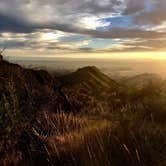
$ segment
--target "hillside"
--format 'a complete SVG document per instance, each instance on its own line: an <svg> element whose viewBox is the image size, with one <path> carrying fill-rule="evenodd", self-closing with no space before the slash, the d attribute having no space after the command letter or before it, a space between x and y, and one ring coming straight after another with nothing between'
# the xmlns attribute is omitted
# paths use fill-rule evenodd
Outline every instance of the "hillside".
<svg viewBox="0 0 166 166"><path fill-rule="evenodd" d="M118 86L118 84L113 80L103 73L97 68L93 66L89 66L87 67L81 68L74 72L70 74L60 77L60 79L64 85L65 87L72 88L77 88L82 89L89 92L90 93L94 95L101 95L99 94L106 91L115 90Z"/></svg>
<svg viewBox="0 0 166 166"><path fill-rule="evenodd" d="M0 160L6 152L7 154L17 147L19 142L21 145L23 141L27 141L21 139L26 129L28 132L32 127L37 116L44 111L48 111L57 112L61 108L66 110L67 104L63 96L56 90L59 85L59 81L53 78L45 71L41 70L25 69L18 65L7 62L8 61L1 60L0 63L0 156Z"/></svg>
<svg viewBox="0 0 166 166"><path fill-rule="evenodd" d="M67 111L75 109L78 111L82 106L88 107L89 105L93 105L92 100L97 103L97 100L105 100L112 93L117 92L118 85L115 81L111 79L106 75L101 72L98 68L92 66L81 68L74 72L64 76L60 77L53 78L49 73L43 70L37 70L22 68L21 66L7 62L3 60L0 63L0 84L1 100L4 100L9 103L10 106L12 109L15 101L11 101L7 95L14 93L15 97L13 97L19 101L17 105L19 110L23 110L23 112L27 112L28 109L32 107L39 111L42 110L53 110L64 109ZM76 104L78 106L72 106ZM80 105L81 101L83 103Z"/></svg>
<svg viewBox="0 0 166 166"><path fill-rule="evenodd" d="M15 64L10 63L2 59L0 62L0 165L5 166L31 166L42 165L46 166L57 165L62 166L71 165L90 166L113 165L118 166L149 165L153 166L160 165L165 165L165 127L164 128L166 114L165 105L165 95L158 84L149 84L149 78L153 79L150 82L156 82L157 78L144 75L131 78L120 84L129 82L125 86L121 86L95 67L85 67L62 77L54 78L46 71L42 70L27 69ZM135 88L130 88L139 85L143 86L142 90ZM161 146L156 142L162 142ZM145 86L146 81L148 84Z"/></svg>
<svg viewBox="0 0 166 166"><path fill-rule="evenodd" d="M87 83L87 85L82 87L86 92L88 86L88 90L92 90L100 91L102 87L108 89L111 84L115 85L115 82L110 79L99 71L96 67L89 67L81 69L69 75L59 79L58 78L54 78L47 72L43 70L39 70L27 69L15 64L2 60L0 62L0 141L0 153L1 155L0 160L0 164L2 158L5 158L6 154L17 153L18 152L12 152L19 146L24 146L25 142L29 140L29 136L27 136L27 131L31 132L33 126L36 122L36 118L39 118L44 112L48 112L57 113L58 111L62 111L67 113L74 112L78 114L81 109L86 108L86 109L91 108L98 102L95 98L85 93L81 93L77 92L80 90L76 85L82 82ZM61 89L68 89L69 86L73 87L73 85L75 86L74 91L79 93L76 93L76 98L71 94ZM61 82L65 80L65 84ZM4 141L8 143L4 143Z"/></svg>
<svg viewBox="0 0 166 166"><path fill-rule="evenodd" d="M46 71L42 70L25 69L18 65L14 64L5 61L1 61L3 62L0 62L0 83L1 97L4 95L12 93L9 91L13 90L19 101L20 101L19 106L20 109L27 109L27 103L31 102L28 100L32 100L32 103L36 108L40 110L44 108L44 105L50 105L51 108L55 106L58 107L55 101L59 101L59 95L57 91L55 90L59 85L59 81L51 77ZM54 103L54 106L53 105L51 106L51 103Z"/></svg>
<svg viewBox="0 0 166 166"><path fill-rule="evenodd" d="M150 83L154 84L161 83L162 80L160 76L156 74L144 73L146 74L142 74L127 78L125 78L122 80L120 81L124 84L129 87L136 88L141 88L146 85Z"/></svg>

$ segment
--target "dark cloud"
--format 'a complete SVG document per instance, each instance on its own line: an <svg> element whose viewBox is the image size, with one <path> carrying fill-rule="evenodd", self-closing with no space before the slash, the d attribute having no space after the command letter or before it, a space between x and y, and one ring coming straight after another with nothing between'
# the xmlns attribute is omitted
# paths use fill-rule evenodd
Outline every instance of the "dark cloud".
<svg viewBox="0 0 166 166"><path fill-rule="evenodd" d="M166 51L165 44L166 46L166 37L164 40L164 38L162 39L153 39L140 41L129 43L124 43L124 45L131 47L137 47L137 46L141 47L145 49L150 49L154 51Z"/></svg>
<svg viewBox="0 0 166 166"><path fill-rule="evenodd" d="M90 47L83 47L78 49L81 51L86 51L87 52L94 51L94 49Z"/></svg>
<svg viewBox="0 0 166 166"><path fill-rule="evenodd" d="M152 10L145 10L141 12L137 15L135 17L135 23L141 25L148 25L146 24L154 25L158 25L164 22L165 20L166 22L166 1L164 0L158 0L158 2L157 0L155 4L154 2L154 6Z"/></svg>
<svg viewBox="0 0 166 166"><path fill-rule="evenodd" d="M126 2L126 7L123 13L125 15L132 15L134 19L134 24L141 25L139 26L146 25L152 26L154 25L158 25L166 21L166 1L164 0L125 0Z"/></svg>
<svg viewBox="0 0 166 166"><path fill-rule="evenodd" d="M151 0L145 0L147 1L143 0L125 0L126 5L125 9L123 13L124 15L128 15L136 13L141 11L145 9L145 4L149 2L146 2Z"/></svg>
<svg viewBox="0 0 166 166"><path fill-rule="evenodd" d="M116 10L116 8L115 7L121 4L121 1L119 0L104 0L100 1L96 0L61 0L37 0L36 2L37 4L42 6L49 5L56 8L60 8L62 10L63 14L71 14L75 13L76 15L82 13L93 13L97 14L102 13L106 13L115 12Z"/></svg>
<svg viewBox="0 0 166 166"><path fill-rule="evenodd" d="M7 15L1 14L0 15L0 32L9 32L24 33L29 33L33 31L35 27L31 24L19 18Z"/></svg>
<svg viewBox="0 0 166 166"><path fill-rule="evenodd" d="M11 0L13 1L7 0L1 0L0 3L1 7L0 9L4 12L13 13L11 14L17 15L24 14L30 17L36 16L36 14L41 14L42 11L43 17L43 19L50 11L50 16L54 17L55 15L59 17L59 16L63 16L64 19L65 17L69 19L76 18L77 16L91 14L101 14L112 13L117 11L117 7L121 4L121 0L104 0L100 1L96 0L50 0L34 0L36 1L28 0ZM44 13L44 12L48 12L48 13Z"/></svg>
<svg viewBox="0 0 166 166"><path fill-rule="evenodd" d="M1 41L0 44L0 48L4 48L4 47L12 49L15 48L23 48L27 47L27 42L16 41L14 40L12 41Z"/></svg>
<svg viewBox="0 0 166 166"><path fill-rule="evenodd" d="M130 29L116 28L106 31L93 30L77 27L69 24L65 24L51 23L43 24L45 23L36 23L26 22L20 19L12 17L13 16L7 16L0 14L0 20L2 20L0 23L0 31L3 32L8 32L27 33L34 32L34 31L47 29L63 31L64 32L72 33L82 35L88 36L96 38L106 38L104 39L111 38L157 38L162 37L166 35L166 33L162 32L148 31L136 29Z"/></svg>
<svg viewBox="0 0 166 166"><path fill-rule="evenodd" d="M107 0L100 2L96 0L73 0L69 1L65 0L36 0L35 2L30 0L13 0L12 2L8 0L2 0L0 3L4 4L4 8L6 6L7 9L12 9L12 10L3 10L3 12L0 11L0 31L3 32L29 33L39 30L46 29L59 30L65 32L73 33L83 35L87 35L92 37L101 38L150 38L159 37L164 34L156 32L136 29L131 30L125 29L112 29L109 31L103 31L91 30L79 27L75 24L80 17L81 14L86 13L86 14L91 13L100 13L115 12L116 6L120 6L123 2L119 0ZM165 19L166 11L166 4L165 0L159 0L155 5L155 9L147 12L145 9L147 2L151 2L153 0L144 1L146 0L123 0L125 6L126 4L125 10L123 14L131 14L136 12L140 12L134 17L134 22L137 24L145 24L148 22L155 23L159 23ZM64 15L61 19L63 21L55 20L57 19L51 21L46 19L44 22L44 20L46 13L40 13L38 9L42 10L43 6L48 7L47 10L52 9L56 11L51 14ZM43 20L36 21L34 18L35 7L37 7L35 12L43 15ZM17 10L15 10L13 15L13 9L11 5L11 2ZM25 8L25 12L23 16L23 10L20 8ZM59 11L55 9L60 9L63 11ZM71 24L70 20L73 20L73 23ZM108 5L104 5L105 2ZM17 3L19 5L16 7ZM51 16L54 18L54 15ZM28 9L31 8L31 10Z"/></svg>

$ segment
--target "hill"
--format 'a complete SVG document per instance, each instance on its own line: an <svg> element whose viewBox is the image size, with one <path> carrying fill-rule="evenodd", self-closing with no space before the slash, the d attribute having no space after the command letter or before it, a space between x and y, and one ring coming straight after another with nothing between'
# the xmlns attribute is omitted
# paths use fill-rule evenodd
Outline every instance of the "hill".
<svg viewBox="0 0 166 166"><path fill-rule="evenodd" d="M27 105L30 103L35 106L38 110L43 109L45 105L50 105L54 103L54 106L52 105L53 108L59 100L59 95L57 91L55 90L58 85L59 85L59 81L55 79L47 72L43 70L37 70L22 68L21 66L4 61L0 62L0 84L1 98L5 95L10 94L13 90L19 102L19 108L22 110L27 109Z"/></svg>
<svg viewBox="0 0 166 166"><path fill-rule="evenodd" d="M83 89L95 95L100 95L101 91L106 91L117 88L118 86L118 84L113 80L103 73L97 68L93 66L89 66L87 67L81 68L74 72L70 74L60 77L60 79L65 86L69 88L76 88Z"/></svg>
<svg viewBox="0 0 166 166"><path fill-rule="evenodd" d="M152 83L153 84L161 83L162 80L160 76L156 74L150 73L145 73L143 74L138 75L131 77L122 79L121 82L127 86L131 88L141 88L147 85L148 84Z"/></svg>
<svg viewBox="0 0 166 166"><path fill-rule="evenodd" d="M45 112L49 112L56 113L60 110L67 113L73 111L71 105L66 97L63 93L60 88L61 82L57 79L52 77L47 71L41 70L37 70L24 68L16 64L10 63L1 59L0 64L0 166L2 162L1 159L5 160L5 157L9 155L12 156L13 152L16 156L18 147L25 147L21 151L27 151L26 147L30 140L29 135L27 135L28 131L32 132L32 127L36 122L36 118L41 117L39 116ZM19 156L20 151L18 155Z"/></svg>

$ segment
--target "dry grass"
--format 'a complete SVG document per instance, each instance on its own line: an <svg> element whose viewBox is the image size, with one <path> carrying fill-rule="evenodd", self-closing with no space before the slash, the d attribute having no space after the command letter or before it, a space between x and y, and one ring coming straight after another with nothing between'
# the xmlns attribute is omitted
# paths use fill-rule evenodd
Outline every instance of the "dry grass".
<svg viewBox="0 0 166 166"><path fill-rule="evenodd" d="M110 121L106 120L90 120L82 116L74 116L70 114L60 113L55 114L45 113L42 121L38 121L38 128L34 130L35 135L39 138L40 142L40 147L34 148L33 146L33 150L38 152L36 157L35 155L35 164L54 165L67 166L65 165L84 166L126 166L164 166L166 162L164 158L164 154L166 150L166 142L164 141L166 137L164 131L166 131L165 129L157 124L155 124L148 122L144 122L138 119L135 122L135 116L132 120L128 115L129 120L126 120L122 115L119 123L115 122L111 123Z"/></svg>
<svg viewBox="0 0 166 166"><path fill-rule="evenodd" d="M83 118L83 117L81 118L74 116L71 114L66 114L62 112L58 113L52 113L44 112L42 115L37 118L37 123L34 127L33 129L36 134L44 138L47 138L52 136L56 136L64 134L66 134L73 131L77 131L86 126L87 126L87 119Z"/></svg>
<svg viewBox="0 0 166 166"><path fill-rule="evenodd" d="M64 165L68 164L69 165L98 166L102 164L109 165L108 155L106 154L107 144L109 140L109 135L111 127L111 123L105 120L96 121L90 120L84 117L79 117L62 113L57 114L53 115L46 113L44 116L45 120L40 123L41 121L38 122L39 125L37 129L33 129L35 134L41 141L43 146L43 150L41 154L45 153L45 161L47 157L47 159L50 163L55 165L57 164ZM42 124L46 124L45 125L44 129ZM39 148L37 151L42 149ZM47 133L44 131L47 130Z"/></svg>
<svg viewBox="0 0 166 166"><path fill-rule="evenodd" d="M103 121L103 117L112 115L110 114L104 114L102 119L90 119L84 116L75 116L71 114L67 114L62 112L56 113L44 112L37 119L32 130L33 132L33 137L31 137L31 143L29 147L29 151L31 155L31 159L27 158L25 162L25 154L18 151L11 151L2 162L3 166L14 165L27 165L60 166L123 166L165 166L166 162L165 158L166 146L166 134L165 136L166 128L165 127L153 122L145 121L137 117L131 117L130 113L125 116L120 115L121 120L119 122L115 121L112 124L111 120L115 117L108 117Z"/></svg>

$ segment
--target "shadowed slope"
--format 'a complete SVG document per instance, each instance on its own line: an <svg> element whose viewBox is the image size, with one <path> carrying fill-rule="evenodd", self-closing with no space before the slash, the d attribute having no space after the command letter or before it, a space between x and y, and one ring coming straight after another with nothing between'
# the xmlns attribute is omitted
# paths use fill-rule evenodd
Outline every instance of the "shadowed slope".
<svg viewBox="0 0 166 166"><path fill-rule="evenodd" d="M94 94L98 93L99 92L117 88L118 84L113 80L108 77L108 76L103 73L97 68L93 66L89 66L87 67L81 68L77 70L77 71L65 76L63 76L60 78L64 85L71 88L78 88L90 91Z"/></svg>

